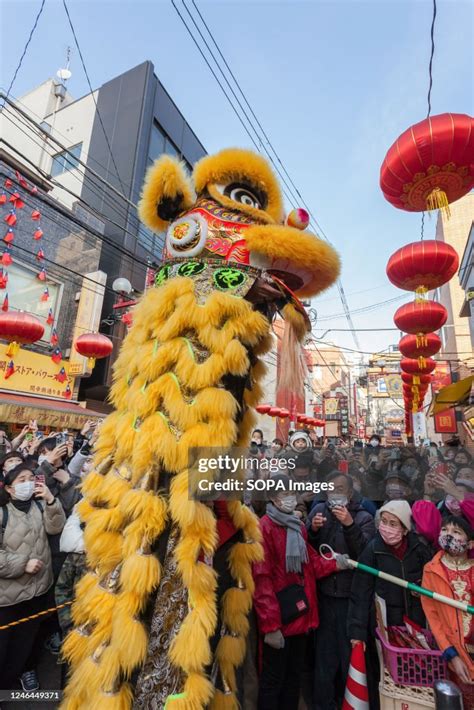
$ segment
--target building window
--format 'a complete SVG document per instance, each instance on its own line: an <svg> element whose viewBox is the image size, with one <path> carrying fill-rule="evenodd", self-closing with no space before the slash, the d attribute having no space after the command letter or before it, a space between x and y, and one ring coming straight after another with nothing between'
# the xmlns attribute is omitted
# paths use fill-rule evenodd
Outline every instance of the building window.
<svg viewBox="0 0 474 710"><path fill-rule="evenodd" d="M11 310L22 310L37 317L45 328L43 338L39 342L43 345L50 342L52 326L46 323L50 308L55 319L59 311L62 284L53 282L49 276L47 284L49 295L48 301L40 301L46 286L44 282L39 281L36 277L37 271L16 262L8 267L8 281L9 305Z"/></svg>
<svg viewBox="0 0 474 710"><path fill-rule="evenodd" d="M53 159L51 169L51 176L54 177L73 169L77 168L79 164L79 160L82 148L82 142L70 148L66 151L63 151L53 156Z"/></svg>
<svg viewBox="0 0 474 710"><path fill-rule="evenodd" d="M148 155L148 164L152 164L158 157L164 153L175 157L180 157L180 152L160 126L155 121L152 126Z"/></svg>

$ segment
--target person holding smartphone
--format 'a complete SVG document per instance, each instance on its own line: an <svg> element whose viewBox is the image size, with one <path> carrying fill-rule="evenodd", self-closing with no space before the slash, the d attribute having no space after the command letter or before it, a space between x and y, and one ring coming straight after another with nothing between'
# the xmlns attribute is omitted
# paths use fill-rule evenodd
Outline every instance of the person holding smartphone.
<svg viewBox="0 0 474 710"><path fill-rule="evenodd" d="M35 479L34 470L22 462L6 474L3 487L0 491L0 626L37 613L51 606L48 591L52 588L53 580L51 554L47 534L60 534L65 522L65 515L61 505L44 483ZM39 689L35 668L35 659L30 656L42 621L42 617L0 631L0 685L2 689L16 689L20 685L25 692Z"/></svg>

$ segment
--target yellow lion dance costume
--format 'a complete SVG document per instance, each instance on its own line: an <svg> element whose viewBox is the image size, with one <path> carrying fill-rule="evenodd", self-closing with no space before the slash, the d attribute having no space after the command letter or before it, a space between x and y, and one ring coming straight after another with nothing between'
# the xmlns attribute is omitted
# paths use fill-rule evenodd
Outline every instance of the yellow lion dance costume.
<svg viewBox="0 0 474 710"><path fill-rule="evenodd" d="M297 296L310 297L333 284L339 272L339 259L330 246L303 230L296 213L285 224L280 190L272 170L262 157L246 150L231 149L203 158L195 167L191 181L180 162L163 155L148 171L139 208L142 221L154 231L167 231L163 264L156 278L156 288L149 289L134 310L134 321L116 363L111 397L115 410L103 423L95 453L95 467L83 484L84 498L80 504L89 570L77 585L73 614L75 627L65 640L63 652L72 667L62 707L68 710L123 710L146 707L173 710L199 710L203 708L237 708L236 669L243 661L253 590L251 564L262 556L258 520L240 501L227 502L228 513L238 534L225 556L229 580L218 596L219 575L212 562L218 547L217 518L212 506L188 498L188 451L189 447L247 445L254 420L253 408L263 394L259 384L265 369L261 357L272 347L271 321L278 310L302 341L309 324Z"/></svg>

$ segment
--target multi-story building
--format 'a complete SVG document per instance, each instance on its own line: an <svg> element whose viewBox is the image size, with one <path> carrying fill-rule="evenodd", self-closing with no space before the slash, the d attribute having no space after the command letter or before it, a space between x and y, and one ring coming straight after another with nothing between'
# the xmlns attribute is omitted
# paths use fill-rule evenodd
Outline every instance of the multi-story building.
<svg viewBox="0 0 474 710"><path fill-rule="evenodd" d="M461 318L466 318L471 340L471 346L474 356L474 221L471 225L468 239L463 254L460 254L461 260L459 271L459 279L461 287L465 295L463 303L459 314Z"/></svg>
<svg viewBox="0 0 474 710"><path fill-rule="evenodd" d="M81 394L88 400L104 401L111 381L111 368L126 328L118 319L110 318L116 297L111 287L117 277L128 279L135 293L140 293L145 287L147 267L160 261L164 237L148 230L139 222L136 207L146 170L160 154L166 153L180 157L189 168L207 152L155 74L153 63L147 61L110 80L95 91L75 100L61 81L49 80L19 99L14 105L8 103L0 119L1 133L9 153L47 184L49 194L69 209L79 204L101 219L104 225L99 268L107 274L103 308L103 327L113 339L115 348L112 357L98 363L90 378L81 380Z"/></svg>
<svg viewBox="0 0 474 710"><path fill-rule="evenodd" d="M471 374L474 363L473 356L473 342L471 338L471 323L464 315L466 311L466 297L464 286L472 276L472 261L473 249L467 247L472 235L474 216L474 193L471 193L450 205L450 216L446 215L443 211L439 211L435 238L450 244L457 252L461 261L460 273L439 289L436 295L438 299L448 310L448 319L441 331L442 347L437 359L448 362L452 382L463 380ZM467 445L466 436L465 417L462 408L456 408L453 418L453 430L444 434L444 438L449 438L457 427L457 434Z"/></svg>

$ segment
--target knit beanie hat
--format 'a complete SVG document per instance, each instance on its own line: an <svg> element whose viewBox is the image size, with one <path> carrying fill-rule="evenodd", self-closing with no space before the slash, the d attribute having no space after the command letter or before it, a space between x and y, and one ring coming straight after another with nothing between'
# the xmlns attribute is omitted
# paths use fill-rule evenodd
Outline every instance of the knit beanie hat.
<svg viewBox="0 0 474 710"><path fill-rule="evenodd" d="M292 434L289 439L289 443L291 448L295 451L294 444L296 440L300 439L304 439L306 442L308 448L312 448L312 443L310 438L307 432L301 431L297 431Z"/></svg>
<svg viewBox="0 0 474 710"><path fill-rule="evenodd" d="M391 500L380 508L379 513L387 512L392 514L397 517L404 526L409 530L411 530L412 524L412 517L410 505L406 500Z"/></svg>

